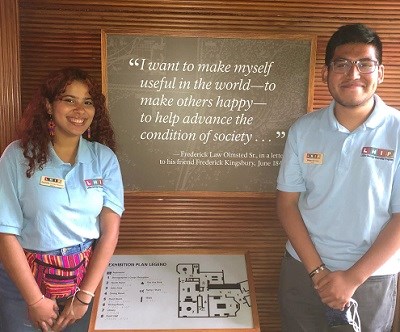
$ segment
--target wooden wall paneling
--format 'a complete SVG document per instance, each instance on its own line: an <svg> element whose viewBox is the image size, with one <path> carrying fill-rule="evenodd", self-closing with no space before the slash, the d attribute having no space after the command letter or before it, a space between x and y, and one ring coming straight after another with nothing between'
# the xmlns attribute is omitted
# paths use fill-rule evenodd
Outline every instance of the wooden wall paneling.
<svg viewBox="0 0 400 332"><path fill-rule="evenodd" d="M97 78L101 79L101 29L119 28L175 30L205 30L239 32L255 32L313 34L317 35L317 49L313 104L314 109L326 106L331 100L325 85L321 82L320 72L324 62L325 45L329 37L339 25L355 22L365 23L376 29L381 36L384 46L385 81L378 89L379 94L389 105L400 108L400 79L400 47L398 42L400 34L400 2L384 0L325 1L281 0L270 1L258 0L199 0L88 0L83 2L76 0L19 0L20 35L21 45L21 69L22 105L26 104L37 84L48 71L66 65L78 65L92 72ZM277 306L277 291L280 259L284 246L285 236L276 219L274 193L264 195L224 193L158 193L126 192L126 210L122 220L119 247L144 249L149 248L169 249L190 248L237 248L249 250L254 277L261 329L266 332L280 331L280 323Z"/></svg>
<svg viewBox="0 0 400 332"><path fill-rule="evenodd" d="M20 54L19 49L18 0L4 0L0 2L0 67L0 156L8 144L15 138L15 128L20 116Z"/></svg>

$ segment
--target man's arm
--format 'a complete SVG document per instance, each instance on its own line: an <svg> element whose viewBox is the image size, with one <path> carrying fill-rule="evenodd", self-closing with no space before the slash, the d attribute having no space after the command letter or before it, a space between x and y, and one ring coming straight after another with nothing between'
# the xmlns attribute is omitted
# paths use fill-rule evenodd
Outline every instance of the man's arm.
<svg viewBox="0 0 400 332"><path fill-rule="evenodd" d="M395 213L385 227L380 233L371 247L352 267L345 271L339 271L333 272L316 282L318 292L323 302L334 308L342 308L358 287L396 253L400 248L400 213Z"/></svg>
<svg viewBox="0 0 400 332"><path fill-rule="evenodd" d="M380 233L371 247L348 271L351 274L358 277L359 281L363 282L377 270L400 249L400 213L394 213L386 226Z"/></svg>
<svg viewBox="0 0 400 332"><path fill-rule="evenodd" d="M304 265L308 273L312 271L323 263L310 237L299 210L298 203L300 193L296 192L285 192L277 190L277 208L278 218L282 225L290 242Z"/></svg>

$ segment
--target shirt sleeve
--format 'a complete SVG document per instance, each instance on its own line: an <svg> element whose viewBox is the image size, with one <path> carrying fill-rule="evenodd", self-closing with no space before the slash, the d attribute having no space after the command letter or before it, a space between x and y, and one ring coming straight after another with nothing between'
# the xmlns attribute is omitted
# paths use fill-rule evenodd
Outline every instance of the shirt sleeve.
<svg viewBox="0 0 400 332"><path fill-rule="evenodd" d="M121 216L124 210L124 192L120 166L116 156L113 152L105 165L104 163L103 174L103 179L104 201L103 206L108 207L116 213Z"/></svg>
<svg viewBox="0 0 400 332"><path fill-rule="evenodd" d="M27 177L25 174L17 176L19 171L23 165L19 165L18 159L18 154L20 151L17 146L16 142L9 145L3 153L0 159L0 216L0 233L20 235L23 222L23 215L18 197L18 181L23 181L23 176Z"/></svg>
<svg viewBox="0 0 400 332"><path fill-rule="evenodd" d="M302 192L306 190L305 183L301 168L300 161L298 145L296 131L296 126L294 125L289 129L287 140L285 144L284 153L278 176L277 183L277 189L281 191L288 192Z"/></svg>
<svg viewBox="0 0 400 332"><path fill-rule="evenodd" d="M395 172L393 184L391 199L391 208L393 213L400 213L400 161Z"/></svg>

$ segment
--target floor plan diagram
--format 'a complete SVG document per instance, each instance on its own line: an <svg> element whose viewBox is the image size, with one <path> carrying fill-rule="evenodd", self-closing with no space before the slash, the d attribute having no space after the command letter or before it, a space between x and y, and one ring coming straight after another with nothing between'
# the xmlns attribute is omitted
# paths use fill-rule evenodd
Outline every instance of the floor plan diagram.
<svg viewBox="0 0 400 332"><path fill-rule="evenodd" d="M150 253L138 254L114 254L102 279L101 290L97 292L94 305L95 310L94 329L90 332L105 331L147 331L152 330L178 331L197 330L205 332L209 330L231 331L235 329L245 332L258 332L257 308L251 276L251 266L247 263L246 254L241 252L227 253L205 253L154 254Z"/></svg>
<svg viewBox="0 0 400 332"><path fill-rule="evenodd" d="M224 271L203 272L200 268L200 264L195 263L191 264L177 264L177 273L179 274L178 301L178 318L209 318L236 317L242 306L250 307L250 292L247 280L230 283L226 283Z"/></svg>

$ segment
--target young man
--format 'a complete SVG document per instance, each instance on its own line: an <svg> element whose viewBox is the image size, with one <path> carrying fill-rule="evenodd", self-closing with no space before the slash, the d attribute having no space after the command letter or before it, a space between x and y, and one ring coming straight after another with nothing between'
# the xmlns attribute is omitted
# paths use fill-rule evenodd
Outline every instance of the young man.
<svg viewBox="0 0 400 332"><path fill-rule="evenodd" d="M390 331L394 315L399 267L400 229L400 112L386 105L375 93L378 85L383 82L382 46L379 36L365 25L351 24L339 28L332 36L327 44L322 79L327 85L333 100L328 107L301 117L290 129L278 179L277 208L279 219L288 237L285 254L282 263L279 296L283 331L302 331L313 332L330 331L330 326L338 325L333 331L359 330L357 317L351 317L357 306L363 332Z"/></svg>

